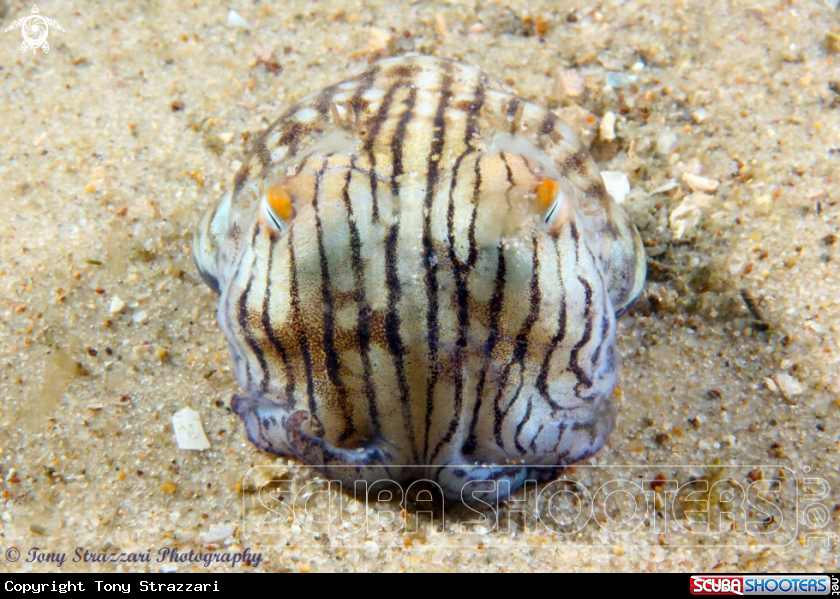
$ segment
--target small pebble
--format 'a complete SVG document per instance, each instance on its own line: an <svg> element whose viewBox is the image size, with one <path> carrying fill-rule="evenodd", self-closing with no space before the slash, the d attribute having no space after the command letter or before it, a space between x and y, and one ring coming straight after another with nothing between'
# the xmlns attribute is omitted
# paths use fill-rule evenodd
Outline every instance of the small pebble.
<svg viewBox="0 0 840 599"><path fill-rule="evenodd" d="M199 535L203 543L208 544L219 543L224 541L234 534L236 528L234 524L227 524L212 529L204 534Z"/></svg>
<svg viewBox="0 0 840 599"><path fill-rule="evenodd" d="M109 310L111 314L117 314L123 311L126 307L125 302L118 297L120 296L114 296L112 299Z"/></svg>
<svg viewBox="0 0 840 599"><path fill-rule="evenodd" d="M203 426L198 412L189 408L184 408L178 412L172 417L172 421L177 443L180 449L201 451L210 448L210 444L203 429Z"/></svg>
<svg viewBox="0 0 840 599"><path fill-rule="evenodd" d="M575 70L568 70L560 72L560 78L565 94L571 98L576 98L581 96L585 90L585 83L583 78Z"/></svg>
<svg viewBox="0 0 840 599"><path fill-rule="evenodd" d="M143 323L148 317L148 313L144 310L133 313L132 317L132 321L137 324Z"/></svg>
<svg viewBox="0 0 840 599"><path fill-rule="evenodd" d="M38 523L34 523L30 525L30 531L36 534L40 535L44 535L46 534L46 530L44 526Z"/></svg>
<svg viewBox="0 0 840 599"><path fill-rule="evenodd" d="M124 395L125 396L121 396L120 400L116 402L113 403L114 406L119 407L129 407L132 405L131 402L131 397Z"/></svg>
<svg viewBox="0 0 840 599"><path fill-rule="evenodd" d="M684 173L689 173L695 175L700 175L703 170L703 164L696 158L692 158L686 163L678 162L673 169L672 176L677 179L681 179Z"/></svg>
<svg viewBox="0 0 840 599"><path fill-rule="evenodd" d="M637 76L616 72L608 72L606 76L606 82L610 87L618 89L626 87L637 80Z"/></svg>
<svg viewBox="0 0 840 599"><path fill-rule="evenodd" d="M135 357L140 358L147 355L151 352L151 345L145 344L141 344L133 347L132 351Z"/></svg>
<svg viewBox="0 0 840 599"><path fill-rule="evenodd" d="M775 376L775 381L785 396L789 398L801 394L805 389L804 385L795 378L787 374L780 373Z"/></svg>
<svg viewBox="0 0 840 599"><path fill-rule="evenodd" d="M696 110L691 114L692 118L696 124L701 124L707 121L710 115L710 114L706 109L701 107Z"/></svg>
<svg viewBox="0 0 840 599"><path fill-rule="evenodd" d="M664 131L659 135L656 146L657 152L666 157L671 155L679 146L679 139L677 135L670 131Z"/></svg>
<svg viewBox="0 0 840 599"><path fill-rule="evenodd" d="M375 542L369 540L364 543L366 557L373 558L378 557L380 550L379 545Z"/></svg>
<svg viewBox="0 0 840 599"><path fill-rule="evenodd" d="M815 406L814 413L818 418L824 418L828 415L830 408L830 402L826 400L820 402Z"/></svg>

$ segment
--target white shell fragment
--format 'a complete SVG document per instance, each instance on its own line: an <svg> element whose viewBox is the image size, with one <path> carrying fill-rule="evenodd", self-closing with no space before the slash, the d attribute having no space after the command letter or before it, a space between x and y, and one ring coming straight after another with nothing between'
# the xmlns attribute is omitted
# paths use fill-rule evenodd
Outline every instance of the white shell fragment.
<svg viewBox="0 0 840 599"><path fill-rule="evenodd" d="M603 117L599 127L599 135L602 140L608 142L616 139L615 129L616 121L616 116L613 112L609 111Z"/></svg>
<svg viewBox="0 0 840 599"><path fill-rule="evenodd" d="M606 82L608 86L618 89L625 88L638 80L637 75L618 72L608 72L606 75Z"/></svg>
<svg viewBox="0 0 840 599"><path fill-rule="evenodd" d="M784 395L789 398L801 394L805 389L804 385L795 378L787 374L780 373L775 376L775 380Z"/></svg>
<svg viewBox="0 0 840 599"><path fill-rule="evenodd" d="M184 408L176 413L172 418L173 426L175 432L177 443L180 449L189 450L204 450L210 448L210 444L205 434L198 412L189 408Z"/></svg>
<svg viewBox="0 0 840 599"><path fill-rule="evenodd" d="M719 181L697 175L687 172L685 172L682 177L683 180L692 190L707 193L712 193L717 190L720 184Z"/></svg>
<svg viewBox="0 0 840 599"><path fill-rule="evenodd" d="M697 192L688 196L673 210L669 216L669 222L673 233L674 239L679 240L688 232L696 228L700 221L702 214L702 208L708 207L711 203L711 197L706 194Z"/></svg>
<svg viewBox="0 0 840 599"><path fill-rule="evenodd" d="M236 530L236 526L233 524L227 524L212 529L205 533L199 535L202 542L206 544L219 543L224 541L232 535L233 535Z"/></svg>
<svg viewBox="0 0 840 599"><path fill-rule="evenodd" d="M111 302L109 310L111 314L117 314L123 311L126 307L126 303L117 296L114 296Z"/></svg>
<svg viewBox="0 0 840 599"><path fill-rule="evenodd" d="M247 28L251 25L236 11L231 8L228 13L227 18L228 24L234 27L243 28Z"/></svg>
<svg viewBox="0 0 840 599"><path fill-rule="evenodd" d="M618 204L622 204L629 193L631 188L628 176L624 173L619 171L602 171L601 174L607 191Z"/></svg>
<svg viewBox="0 0 840 599"><path fill-rule="evenodd" d="M665 131L660 134L657 140L656 148L658 153L666 157L671 155L679 146L679 138L673 131Z"/></svg>
<svg viewBox="0 0 840 599"><path fill-rule="evenodd" d="M666 183L649 192L651 196L654 195L668 192L680 186L675 179L669 179Z"/></svg>
<svg viewBox="0 0 840 599"><path fill-rule="evenodd" d="M560 73L561 82L566 95L572 98L580 97L585 92L585 81L575 70L567 70Z"/></svg>

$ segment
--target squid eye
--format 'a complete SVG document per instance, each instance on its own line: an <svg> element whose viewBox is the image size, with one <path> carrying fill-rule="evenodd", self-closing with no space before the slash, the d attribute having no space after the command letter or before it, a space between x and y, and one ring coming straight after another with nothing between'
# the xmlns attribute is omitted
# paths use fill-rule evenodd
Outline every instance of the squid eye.
<svg viewBox="0 0 840 599"><path fill-rule="evenodd" d="M563 203L563 194L559 193L559 186L557 182L551 179L543 179L536 188L536 195L538 210L544 215L542 219L544 223L551 224L555 216L559 213L559 209Z"/></svg>
<svg viewBox="0 0 840 599"><path fill-rule="evenodd" d="M264 198L265 212L270 222L274 225L277 230L282 232L287 230L295 212L290 195L281 184L275 184L266 191Z"/></svg>

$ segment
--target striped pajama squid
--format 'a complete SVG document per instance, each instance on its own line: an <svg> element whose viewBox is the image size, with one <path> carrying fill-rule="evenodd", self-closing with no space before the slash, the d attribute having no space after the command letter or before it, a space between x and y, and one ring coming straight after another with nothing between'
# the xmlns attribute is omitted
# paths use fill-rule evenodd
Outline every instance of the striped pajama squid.
<svg viewBox="0 0 840 599"><path fill-rule="evenodd" d="M241 393L234 395L231 406L245 424L250 440L263 451L297 458L344 483L425 478L440 486L446 497L470 499L466 486L494 480L497 498L515 490L529 476L544 478L555 470L528 466L561 466L590 457L606 442L616 415L610 399L616 385L618 362L614 345L616 315L626 310L640 293L645 280L645 256L638 234L621 208L608 195L594 161L569 128L552 113L514 95L474 68L434 57L410 56L379 61L363 73L298 101L260 136L235 177L234 185L203 218L195 236L193 252L202 278L220 295L218 320L229 342Z"/></svg>

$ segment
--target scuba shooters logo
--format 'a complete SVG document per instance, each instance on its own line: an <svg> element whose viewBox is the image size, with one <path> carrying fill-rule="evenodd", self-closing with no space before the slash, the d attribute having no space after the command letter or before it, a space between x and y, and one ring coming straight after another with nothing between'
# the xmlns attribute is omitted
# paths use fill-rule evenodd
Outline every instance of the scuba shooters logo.
<svg viewBox="0 0 840 599"><path fill-rule="evenodd" d="M691 576L691 595L743 595L743 578L739 576Z"/></svg>
<svg viewBox="0 0 840 599"><path fill-rule="evenodd" d="M772 576L750 575L691 575L690 591L692 595L822 595L837 594L831 591L837 588L837 577L824 575L788 575Z"/></svg>

